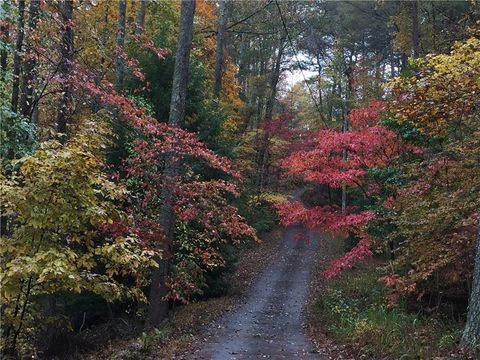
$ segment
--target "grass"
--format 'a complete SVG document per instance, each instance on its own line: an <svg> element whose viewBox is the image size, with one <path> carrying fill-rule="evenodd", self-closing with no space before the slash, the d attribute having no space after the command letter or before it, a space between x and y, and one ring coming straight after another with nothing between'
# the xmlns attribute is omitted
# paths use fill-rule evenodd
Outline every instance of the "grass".
<svg viewBox="0 0 480 360"><path fill-rule="evenodd" d="M428 316L418 313L408 312L406 304L399 303L395 308L388 308L385 299L387 289L377 281L379 274L376 269L378 264L373 261L344 272L335 279L328 282L323 285L311 307L310 316L316 318L315 323L322 324L327 336L333 338L336 343L345 344L360 356L372 359L434 359L438 358L459 359L468 358L466 354L462 354L457 350L463 325L443 314L437 314Z"/></svg>

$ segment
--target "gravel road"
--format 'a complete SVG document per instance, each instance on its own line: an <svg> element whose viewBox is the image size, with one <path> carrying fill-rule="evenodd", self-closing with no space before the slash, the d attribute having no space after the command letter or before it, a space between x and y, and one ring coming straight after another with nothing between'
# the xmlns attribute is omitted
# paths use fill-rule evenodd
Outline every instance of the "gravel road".
<svg viewBox="0 0 480 360"><path fill-rule="evenodd" d="M306 301L311 271L315 258L315 253L318 249L319 235L305 230L299 226L293 226L283 231L283 240L278 254L259 277L242 303L209 327L204 334L203 341L196 349L182 356L181 359L217 359L221 360L238 359L321 359L320 355L316 354L313 346L305 336L303 330L303 309ZM310 242L303 240L296 240L295 235L300 231L309 236Z"/></svg>

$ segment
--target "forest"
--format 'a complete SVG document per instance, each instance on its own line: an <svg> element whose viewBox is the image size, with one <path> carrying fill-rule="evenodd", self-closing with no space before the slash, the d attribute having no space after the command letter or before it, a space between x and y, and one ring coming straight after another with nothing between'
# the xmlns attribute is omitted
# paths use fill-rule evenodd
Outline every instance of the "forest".
<svg viewBox="0 0 480 360"><path fill-rule="evenodd" d="M479 359L480 353L480 5L478 0L441 1L317 0L0 0L0 359L14 359Z"/></svg>

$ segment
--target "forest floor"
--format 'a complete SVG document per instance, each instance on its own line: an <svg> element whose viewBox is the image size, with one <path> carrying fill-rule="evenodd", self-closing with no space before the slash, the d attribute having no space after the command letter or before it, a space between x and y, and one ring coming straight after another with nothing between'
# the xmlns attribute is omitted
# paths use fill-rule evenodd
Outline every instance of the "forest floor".
<svg viewBox="0 0 480 360"><path fill-rule="evenodd" d="M282 230L278 228L268 233L263 235L260 243L251 245L241 250L235 272L229 276L229 282L232 286L230 293L224 296L191 303L177 308L170 319L154 333L142 333L137 336L129 336L110 340L106 346L85 356L80 355L75 358L92 360L96 359L123 360L164 359L181 358L180 354L191 352L194 347L203 341L205 328L209 327L213 322L238 308L248 294L259 275L274 262L283 246Z"/></svg>
<svg viewBox="0 0 480 360"><path fill-rule="evenodd" d="M475 355L458 346L464 325L447 305L433 308L430 312L420 312L405 301L392 308L385 306L388 289L378 281L387 262L377 257L364 260L350 269L346 269L334 279L327 281L320 275L331 260L337 258L345 252L345 242L324 235L320 243L311 283L305 318L307 334L320 354L329 359L342 360L370 359L383 360L410 359L426 359L443 360L450 359L467 360L480 359L480 354Z"/></svg>

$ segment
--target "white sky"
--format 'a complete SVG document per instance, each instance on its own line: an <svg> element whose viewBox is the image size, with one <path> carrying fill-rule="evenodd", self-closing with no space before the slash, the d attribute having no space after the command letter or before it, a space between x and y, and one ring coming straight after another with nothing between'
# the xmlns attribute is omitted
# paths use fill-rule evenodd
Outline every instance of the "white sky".
<svg viewBox="0 0 480 360"><path fill-rule="evenodd" d="M285 73L285 78L284 82L287 88L291 89L293 85L300 81L304 81L304 77L302 76L302 72L298 69L294 70L287 70ZM317 75L316 71L307 70L303 70L304 75L307 80L313 76ZM297 54L298 56L298 60L302 62L307 62L307 56L301 52ZM291 57L288 62L293 65L296 64L296 57Z"/></svg>
<svg viewBox="0 0 480 360"><path fill-rule="evenodd" d="M286 77L285 78L285 83L288 88L291 89L293 85L300 81L304 81L304 79L300 70L298 69L296 70L290 71L290 70L285 73ZM304 74L306 79L308 80L309 79L313 76L317 75L317 71L303 70L303 74Z"/></svg>

